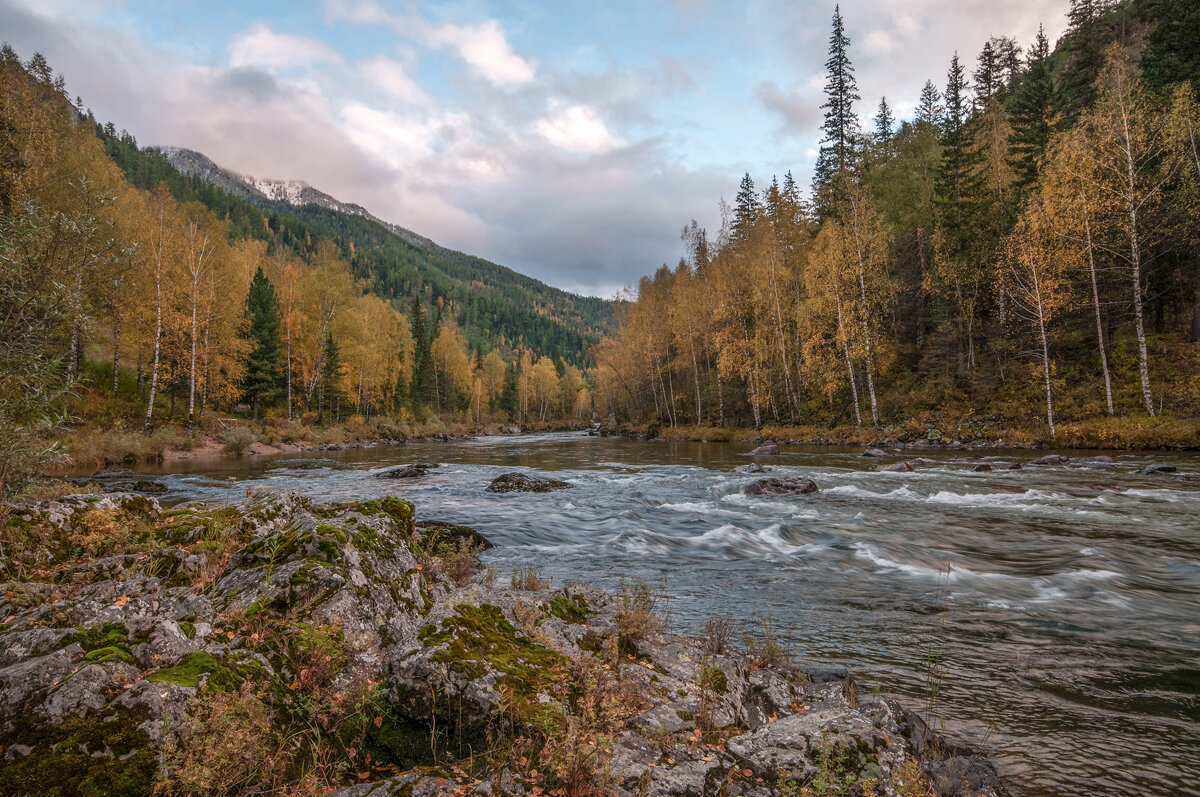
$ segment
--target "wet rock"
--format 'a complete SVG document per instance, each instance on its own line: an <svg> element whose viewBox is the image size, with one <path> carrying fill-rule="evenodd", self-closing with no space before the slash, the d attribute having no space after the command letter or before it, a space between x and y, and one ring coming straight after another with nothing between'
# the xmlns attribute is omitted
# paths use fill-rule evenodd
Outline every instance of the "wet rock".
<svg viewBox="0 0 1200 797"><path fill-rule="evenodd" d="M1061 465L1066 464L1070 461L1068 457L1057 454L1049 454L1028 462L1031 465Z"/></svg>
<svg viewBox="0 0 1200 797"><path fill-rule="evenodd" d="M772 455L778 455L780 452L779 445L772 441L765 441L763 444L757 447L750 452L751 456Z"/></svg>
<svg viewBox="0 0 1200 797"><path fill-rule="evenodd" d="M937 460L928 458L919 457L908 460L908 464L915 470L935 467L939 467L942 463Z"/></svg>
<svg viewBox="0 0 1200 797"><path fill-rule="evenodd" d="M131 470L122 468L120 469L103 469L96 472L91 476L92 480L102 481L119 480L129 480L136 479L138 474Z"/></svg>
<svg viewBox="0 0 1200 797"><path fill-rule="evenodd" d="M882 465L877 468L878 471L883 472L914 472L914 467L907 462L900 462L888 465Z"/></svg>
<svg viewBox="0 0 1200 797"><path fill-rule="evenodd" d="M1143 467L1136 472L1140 475L1152 475L1173 474L1177 472L1177 467L1173 465L1159 464L1151 464Z"/></svg>
<svg viewBox="0 0 1200 797"><path fill-rule="evenodd" d="M422 520L415 523L414 534L422 550L437 556L452 549L468 546L484 550L492 548L492 543L476 530L468 526L432 520Z"/></svg>
<svg viewBox="0 0 1200 797"><path fill-rule="evenodd" d="M572 485L562 481L542 477L532 476L528 474L519 472L510 472L502 475L493 480L488 486L487 491L496 493L529 492L543 493L568 488Z"/></svg>
<svg viewBox="0 0 1200 797"><path fill-rule="evenodd" d="M1016 470L1021 470L1023 466L1020 462L1016 462L1005 465L1001 469L1013 471Z"/></svg>
<svg viewBox="0 0 1200 797"><path fill-rule="evenodd" d="M993 465L986 463L976 464L972 469L972 472L989 472L993 471Z"/></svg>
<svg viewBox="0 0 1200 797"><path fill-rule="evenodd" d="M746 486L743 491L745 495L754 496L768 496L806 494L816 493L819 489L815 482L809 479L801 477L784 477L763 479Z"/></svg>
<svg viewBox="0 0 1200 797"><path fill-rule="evenodd" d="M751 464L740 466L735 468L735 472L743 474L760 474L770 472L772 469L757 463L751 463Z"/></svg>
<svg viewBox="0 0 1200 797"><path fill-rule="evenodd" d="M435 463L412 463L412 464L391 468L376 474L376 478L385 478L396 479L417 478L425 476L431 470L436 469L441 466Z"/></svg>
<svg viewBox="0 0 1200 797"><path fill-rule="evenodd" d="M161 494L165 493L169 490L166 485L156 480L139 480L132 485L132 489L137 492L153 494Z"/></svg>
<svg viewBox="0 0 1200 797"><path fill-rule="evenodd" d="M865 457L876 457L875 458L888 456L887 452L877 448L869 448L863 452L862 456Z"/></svg>

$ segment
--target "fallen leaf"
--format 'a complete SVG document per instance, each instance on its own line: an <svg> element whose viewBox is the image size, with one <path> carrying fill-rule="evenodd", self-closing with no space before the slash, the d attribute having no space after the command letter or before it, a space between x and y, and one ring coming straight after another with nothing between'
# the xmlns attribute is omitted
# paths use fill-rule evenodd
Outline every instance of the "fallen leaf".
<svg viewBox="0 0 1200 797"><path fill-rule="evenodd" d="M370 776L370 771L366 771L357 773L359 779L364 780L368 779Z"/></svg>
<svg viewBox="0 0 1200 797"><path fill-rule="evenodd" d="M383 721L382 716L376 716L373 721L376 728L381 728Z"/></svg>
<svg viewBox="0 0 1200 797"><path fill-rule="evenodd" d="M114 602L113 606L121 606L128 602L129 599L127 595L122 595Z"/></svg>
<svg viewBox="0 0 1200 797"><path fill-rule="evenodd" d="M235 632L231 630L227 632L227 638L231 640L235 637Z"/></svg>

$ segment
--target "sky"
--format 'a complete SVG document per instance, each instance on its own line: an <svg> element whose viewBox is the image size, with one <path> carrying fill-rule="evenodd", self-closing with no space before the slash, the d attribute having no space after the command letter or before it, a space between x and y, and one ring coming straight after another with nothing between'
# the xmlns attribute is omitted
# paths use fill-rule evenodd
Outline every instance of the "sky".
<svg viewBox="0 0 1200 797"><path fill-rule="evenodd" d="M744 172L761 188L789 171L807 187L817 151L833 3L825 0L593 0L417 2L413 0L0 0L0 36L24 58L40 51L96 116L134 134L141 145L182 146L203 152L224 168L259 177L299 180L445 245L492 260L566 290L607 297L683 254L678 232L693 218L715 233L720 199L732 200ZM866 123L884 95L901 118L910 118L925 80L941 86L954 51L971 67L988 36L1009 35L1028 47L1042 23L1052 43L1062 33L1069 0L843 0L841 7L862 100L855 107Z"/></svg>

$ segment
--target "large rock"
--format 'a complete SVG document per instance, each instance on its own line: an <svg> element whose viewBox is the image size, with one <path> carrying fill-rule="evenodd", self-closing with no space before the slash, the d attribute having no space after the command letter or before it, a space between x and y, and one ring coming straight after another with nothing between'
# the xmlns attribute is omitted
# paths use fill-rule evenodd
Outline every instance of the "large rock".
<svg viewBox="0 0 1200 797"><path fill-rule="evenodd" d="M1066 464L1070 461L1068 457L1057 454L1049 454L1028 462L1031 465L1061 465Z"/></svg>
<svg viewBox="0 0 1200 797"><path fill-rule="evenodd" d="M877 468L878 471L883 472L914 472L914 467L907 462L900 462L887 465L882 465Z"/></svg>
<svg viewBox="0 0 1200 797"><path fill-rule="evenodd" d="M543 493L568 488L572 486L566 482L527 474L519 472L504 473L492 481L486 491L498 493L528 492Z"/></svg>
<svg viewBox="0 0 1200 797"><path fill-rule="evenodd" d="M868 448L863 452L862 456L865 457L879 458L888 456L887 452L878 448Z"/></svg>
<svg viewBox="0 0 1200 797"><path fill-rule="evenodd" d="M769 496L817 493L819 488L812 480L801 477L783 477L762 479L745 487L743 491L745 495L754 496Z"/></svg>
<svg viewBox="0 0 1200 797"><path fill-rule="evenodd" d="M772 441L767 441L753 449L750 453L753 456L772 455L778 455L780 451L779 445Z"/></svg>
<svg viewBox="0 0 1200 797"><path fill-rule="evenodd" d="M1173 474L1177 472L1177 467L1173 465L1161 464L1152 464L1145 466L1138 470L1138 475L1150 475Z"/></svg>
<svg viewBox="0 0 1200 797"><path fill-rule="evenodd" d="M394 467L375 474L376 478L404 479L424 477L431 470L438 468L440 465L433 463L414 463L406 465Z"/></svg>

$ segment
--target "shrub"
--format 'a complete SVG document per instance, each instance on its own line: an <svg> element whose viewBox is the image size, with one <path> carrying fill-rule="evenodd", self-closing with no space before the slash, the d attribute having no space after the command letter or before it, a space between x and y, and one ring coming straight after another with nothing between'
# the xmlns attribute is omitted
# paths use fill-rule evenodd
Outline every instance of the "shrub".
<svg viewBox="0 0 1200 797"><path fill-rule="evenodd" d="M715 655L722 655L728 650L734 627L733 618L727 614L721 615L712 615L703 622L702 627L701 640L702 648L705 652Z"/></svg>
<svg viewBox="0 0 1200 797"><path fill-rule="evenodd" d="M223 435L223 441L226 452L232 455L241 456L256 440L255 434L248 428L239 426L226 430Z"/></svg>
<svg viewBox="0 0 1200 797"><path fill-rule="evenodd" d="M642 581L636 579L632 581L623 581L617 597L617 627L620 645L622 652L631 653L638 643L655 639L666 630L667 624L660 612L660 607L665 597L662 590L654 588Z"/></svg>
<svg viewBox="0 0 1200 797"><path fill-rule="evenodd" d="M471 582L482 569L478 556L485 547L480 543L463 538L445 547L435 561L437 572L443 574L458 586L463 586Z"/></svg>
<svg viewBox="0 0 1200 797"><path fill-rule="evenodd" d="M755 621L756 629L743 635L743 640L747 654L751 661L751 666L760 669L785 667L791 664L791 654L785 643L778 638L771 616L762 616Z"/></svg>

